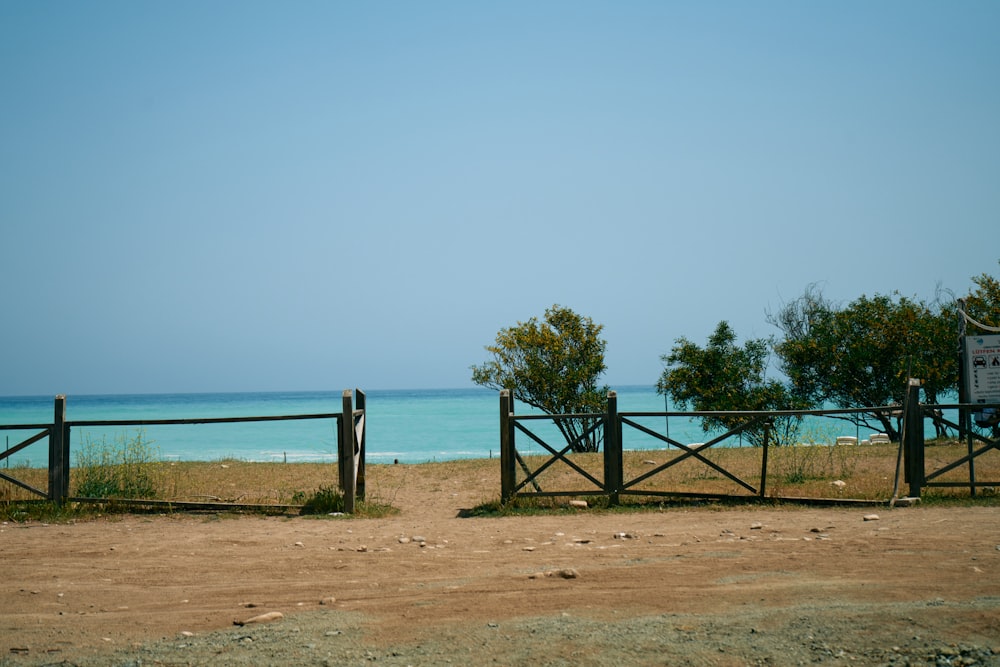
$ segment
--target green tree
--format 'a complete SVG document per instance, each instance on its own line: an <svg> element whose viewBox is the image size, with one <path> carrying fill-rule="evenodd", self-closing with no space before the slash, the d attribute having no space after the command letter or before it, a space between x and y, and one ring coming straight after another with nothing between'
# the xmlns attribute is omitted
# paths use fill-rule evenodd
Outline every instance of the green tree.
<svg viewBox="0 0 1000 667"><path fill-rule="evenodd" d="M976 321L990 327L1000 327L1000 282L997 278L984 273L972 279L977 288L965 298L965 312ZM978 329L973 326L970 330L970 334Z"/></svg>
<svg viewBox="0 0 1000 667"><path fill-rule="evenodd" d="M774 347L784 372L790 380L792 392L800 402L820 406L828 401L841 408L879 407L902 403L909 377L921 378L930 402L957 387L956 330L954 304L930 304L898 295L863 296L844 307L838 307L827 300L817 288L809 286L802 297L787 304L769 318L785 335ZM862 423L873 428L876 424L894 440L898 439L897 416L885 411L858 414Z"/></svg>
<svg viewBox="0 0 1000 667"><path fill-rule="evenodd" d="M598 387L598 378L606 369L604 358L606 343L600 336L603 327L567 308L554 305L545 311L544 322L535 318L500 331L494 344L486 347L492 358L480 365L471 367L473 383L490 388L510 390L514 398L552 415L604 412L608 386ZM556 425L574 451L597 451L602 437L591 429L597 421L592 418L555 419Z"/></svg>
<svg viewBox="0 0 1000 667"><path fill-rule="evenodd" d="M670 354L660 357L667 366L656 385L658 393L670 396L674 403L684 410L690 406L694 411L762 411L790 409L791 397L782 383L765 377L770 351L770 341L766 339L749 340L742 346L736 345L736 334L727 322L722 321L717 326L704 349L683 337L678 339ZM705 432L722 428L729 430L748 422L747 416L729 415L702 417L702 426ZM776 427L772 434L778 444L789 441L795 434L798 419L782 417L775 421ZM743 431L749 441L756 446L763 445L763 425Z"/></svg>

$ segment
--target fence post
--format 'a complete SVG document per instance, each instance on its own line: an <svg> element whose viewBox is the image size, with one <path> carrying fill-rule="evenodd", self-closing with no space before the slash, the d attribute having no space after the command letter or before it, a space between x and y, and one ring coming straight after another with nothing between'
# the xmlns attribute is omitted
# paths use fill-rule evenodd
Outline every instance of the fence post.
<svg viewBox="0 0 1000 667"><path fill-rule="evenodd" d="M54 417L52 427L49 436L49 469L48 500L60 503L64 502L68 495L69 478L68 431L65 424L66 410L66 395L56 395L54 402Z"/></svg>
<svg viewBox="0 0 1000 667"><path fill-rule="evenodd" d="M768 418L764 423L764 434L762 458L761 477L760 482L759 497L764 500L766 493L766 485L767 475L768 457L772 428L774 423L773 418Z"/></svg>
<svg viewBox="0 0 1000 667"><path fill-rule="evenodd" d="M355 389L356 397L355 406L357 411L361 412L361 427L358 439L359 458L357 471L356 486L357 491L356 494L358 500L365 500L366 494L366 476L365 469L366 447L367 418L366 411L366 393L359 389Z"/></svg>
<svg viewBox="0 0 1000 667"><path fill-rule="evenodd" d="M910 377L908 382L906 400L904 408L904 438L903 446L905 457L905 478L909 485L909 497L919 498L924 481L925 468L924 463L924 440L922 407L919 400L919 395L921 380Z"/></svg>
<svg viewBox="0 0 1000 667"><path fill-rule="evenodd" d="M511 421L512 409L512 398L509 390L503 389L500 393L500 453L501 475L501 503L507 503L513 496L516 482L515 465L515 456L513 432L513 426Z"/></svg>
<svg viewBox="0 0 1000 667"><path fill-rule="evenodd" d="M341 450L339 454L341 477L340 481L344 500L344 512L353 514L355 510L356 478L354 424L352 402L352 394L350 390L343 390L341 428L342 433L341 442Z"/></svg>
<svg viewBox="0 0 1000 667"><path fill-rule="evenodd" d="M623 482L623 456L620 424L617 403L617 393L611 389L607 396L607 412L605 416L604 433L604 480L605 490L609 495L610 503L615 505L619 503Z"/></svg>
<svg viewBox="0 0 1000 667"><path fill-rule="evenodd" d="M965 311L966 304L964 299L957 299L958 307L958 334L957 338L958 368L958 404L965 404L969 401L966 374L966 334L967 330L966 326ZM972 446L971 413L967 408L958 408L958 422L959 426L958 437L959 441L968 437L970 451Z"/></svg>

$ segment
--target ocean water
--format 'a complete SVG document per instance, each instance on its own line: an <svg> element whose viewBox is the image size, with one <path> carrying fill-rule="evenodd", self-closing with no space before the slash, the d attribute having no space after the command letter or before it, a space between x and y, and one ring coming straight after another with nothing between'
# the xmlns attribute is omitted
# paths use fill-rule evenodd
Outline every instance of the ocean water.
<svg viewBox="0 0 1000 667"><path fill-rule="evenodd" d="M499 393L481 388L435 390L366 390L366 460L374 463L399 461L409 463L499 456ZM151 443L161 458L168 460L216 460L231 458L252 461L336 461L337 436L335 419L186 425L113 426L74 426L71 430L71 457L88 443L115 442L123 438L134 438L142 428L144 440ZM66 401L66 417L68 421L178 419L340 413L342 403L342 391L323 392L289 392L124 395L68 395ZM53 421L53 397L0 397L0 424L44 424ZM652 387L626 387L618 390L620 411L664 411L664 401ZM47 465L47 438L11 456L3 465ZM699 425L675 418L671 420L672 436L677 438L685 428L695 440L702 438ZM16 445L37 431L0 431L0 449ZM525 437L518 447L530 451L533 446ZM531 411L525 404L517 404L517 414ZM532 425L544 434L544 425Z"/></svg>
<svg viewBox="0 0 1000 667"><path fill-rule="evenodd" d="M373 463L413 463L499 456L499 394L482 388L440 390L367 390L366 461ZM88 444L135 438L140 430L162 460L216 460L231 458L250 461L329 462L336 461L336 419L188 425L115 426L76 426L71 429L71 460ZM68 395L66 401L66 417L68 421L174 419L340 413L343 391L325 392L292 392L128 395ZM0 397L0 425L52 423L53 397ZM639 422L686 444L708 440L699 422L688 417L638 417ZM652 386L617 387L619 412L665 412L665 402ZM22 465L47 466L47 439L43 439L0 463L0 467ZM624 440L625 449L662 449L661 441L628 428ZM37 432L29 430L0 430L0 450L14 446ZM560 440L551 422L533 421L530 428L555 446ZM835 435L858 435L860 440L872 432L840 422ZM527 437L517 437L519 452L543 451ZM515 414L534 412L519 402Z"/></svg>

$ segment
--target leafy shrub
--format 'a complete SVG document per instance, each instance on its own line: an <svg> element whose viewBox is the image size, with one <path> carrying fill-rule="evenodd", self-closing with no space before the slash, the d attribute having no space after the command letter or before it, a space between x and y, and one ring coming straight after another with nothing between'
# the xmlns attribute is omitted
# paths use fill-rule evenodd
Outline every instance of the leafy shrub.
<svg viewBox="0 0 1000 667"><path fill-rule="evenodd" d="M125 433L117 437L113 443L108 443L104 437L99 441L87 440L78 456L76 496L92 498L149 499L157 497L156 477L159 465L158 452L146 438L144 430L140 429L130 439Z"/></svg>
<svg viewBox="0 0 1000 667"><path fill-rule="evenodd" d="M302 502L301 514L327 514L344 511L344 500L342 492L337 488L333 486L322 486L307 499L304 493L298 491L292 499L296 502Z"/></svg>

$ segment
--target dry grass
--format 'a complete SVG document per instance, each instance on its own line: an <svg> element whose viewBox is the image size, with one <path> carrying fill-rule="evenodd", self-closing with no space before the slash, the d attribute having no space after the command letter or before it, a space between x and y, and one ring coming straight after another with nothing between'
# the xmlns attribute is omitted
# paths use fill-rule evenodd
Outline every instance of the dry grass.
<svg viewBox="0 0 1000 667"><path fill-rule="evenodd" d="M149 470L160 500L230 502L250 504L300 504L319 489L336 485L337 464L305 463L258 463L234 460L206 462L153 462ZM765 492L766 497L888 499L892 494L898 450L895 445L851 446L814 445L770 449ZM482 490L483 502L499 497L500 471L498 459L477 459L418 464L369 465L367 469L367 496L370 501L392 506L399 490L412 487L430 491L448 491L455 485ZM682 454L678 449L626 452L623 468L625 483L634 491L674 492L688 494L755 495L715 468L692 456L667 468L634 485L629 483ZM756 489L760 488L762 449L748 448L711 448L701 453L704 458ZM585 496L597 492L597 487L564 462L557 461L538 476L537 481L543 491L573 491ZM965 443L951 442L927 446L925 456L928 473L968 454ZM993 450L975 460L976 479L1000 481L1000 452ZM6 469L2 472L42 490L48 487L46 469L23 467ZM571 454L571 460L598 480L603 480L603 454ZM0 502L36 499L31 493L0 479ZM969 486L924 489L924 497L969 497ZM936 480L969 483L968 465L963 465ZM526 465L534 471L546 463L547 456L525 456ZM79 471L71 472L71 495L75 492ZM900 494L905 495L908 487L900 479ZM518 481L525 479L525 472L518 467Z"/></svg>
<svg viewBox="0 0 1000 667"><path fill-rule="evenodd" d="M768 456L765 497L880 500L892 497L899 447L893 444L864 446L808 445L770 448ZM761 488L763 449L722 447L699 451L700 458L691 455L678 460L685 452L675 449L626 452L623 464L623 477L627 488L634 492L753 496ZM557 461L534 478L543 492L571 490L583 494L597 492L597 486L563 461ZM930 473L967 454L966 445L953 442L928 446L925 451L926 469ZM927 496L968 496L969 468L964 464L936 480L966 483L965 487L924 489ZM1000 481L1000 452L991 451L975 461L976 480ZM603 480L603 456L599 454L574 454L571 460L597 480ZM528 456L523 458L529 470L536 471L550 459L545 456ZM899 482L900 495L906 495L908 488L901 478ZM518 484L526 480L526 473L518 466ZM751 487L752 491L731 478L726 472ZM636 480L655 470L660 471L640 481ZM530 483L523 490L535 491Z"/></svg>

